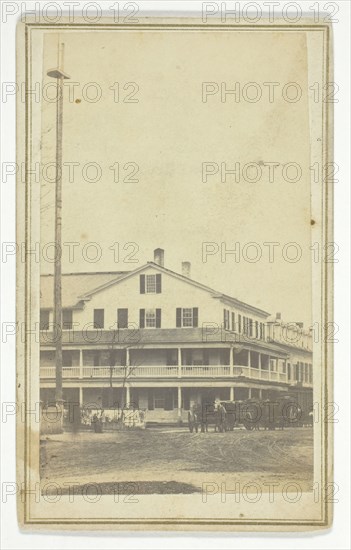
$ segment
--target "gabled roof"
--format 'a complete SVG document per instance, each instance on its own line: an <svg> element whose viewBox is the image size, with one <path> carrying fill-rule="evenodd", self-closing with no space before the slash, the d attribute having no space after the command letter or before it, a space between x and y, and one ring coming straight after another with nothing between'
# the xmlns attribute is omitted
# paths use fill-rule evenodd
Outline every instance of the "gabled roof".
<svg viewBox="0 0 351 550"><path fill-rule="evenodd" d="M87 293L84 295L79 296L79 300L83 300L83 301L91 299L92 295L105 289L112 285L116 284L136 275L141 272L150 267L165 273L203 290L211 294L213 298L218 299L227 303L229 302L234 306L243 308L257 314L267 317L270 313L238 300L225 294L219 292L209 287L190 278L159 265L154 262L148 262L148 263L130 272L126 272L114 280L108 281L100 286Z"/></svg>
<svg viewBox="0 0 351 550"><path fill-rule="evenodd" d="M62 275L62 303L64 308L71 308L78 307L79 301L79 296L112 280L115 281L120 277L128 272L106 272L84 273L68 273ZM53 275L49 274L40 276L40 307L44 309L53 307L54 288L54 279Z"/></svg>
<svg viewBox="0 0 351 550"><path fill-rule="evenodd" d="M213 298L234 306L248 310L259 315L267 317L269 313L254 306L248 304L228 295L219 292L205 285L153 262L149 262L131 271L92 273L66 274L62 276L62 295L63 307L79 307L80 303L90 300L93 295L104 290L109 287L119 283L149 268L155 269L196 287L209 293ZM52 307L53 299L53 275L42 276L41 287L41 308Z"/></svg>

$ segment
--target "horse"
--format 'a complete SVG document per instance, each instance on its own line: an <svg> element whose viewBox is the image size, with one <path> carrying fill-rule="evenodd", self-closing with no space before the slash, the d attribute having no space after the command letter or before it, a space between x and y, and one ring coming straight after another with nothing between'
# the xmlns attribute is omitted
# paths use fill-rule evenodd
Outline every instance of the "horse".
<svg viewBox="0 0 351 550"><path fill-rule="evenodd" d="M225 407L220 403L218 403L215 408L215 432L222 432L226 431L226 417L227 413Z"/></svg>

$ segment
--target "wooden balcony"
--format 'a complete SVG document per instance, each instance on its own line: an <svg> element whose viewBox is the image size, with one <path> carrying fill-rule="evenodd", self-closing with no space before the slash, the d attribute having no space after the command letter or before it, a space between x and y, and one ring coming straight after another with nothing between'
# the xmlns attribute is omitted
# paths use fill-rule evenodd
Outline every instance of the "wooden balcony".
<svg viewBox="0 0 351 550"><path fill-rule="evenodd" d="M286 373L238 365L233 366L225 365L212 365L190 366L182 365L184 366L145 366L127 367L85 366L63 367L63 379L81 379L86 381L93 379L108 379L112 376L114 380L121 380L126 377L130 380L137 379L168 379L211 378L215 379L219 378L234 379L246 378L254 380L290 384L297 383L289 379ZM42 366L40 369L40 378L43 380L55 379L55 367L51 366ZM312 388L312 384L308 382L303 382L303 386Z"/></svg>

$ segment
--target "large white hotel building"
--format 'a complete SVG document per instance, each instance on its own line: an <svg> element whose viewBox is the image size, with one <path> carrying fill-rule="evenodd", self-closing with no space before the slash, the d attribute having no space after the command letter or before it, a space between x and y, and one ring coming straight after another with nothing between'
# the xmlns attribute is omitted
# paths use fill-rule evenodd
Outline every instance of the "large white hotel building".
<svg viewBox="0 0 351 550"><path fill-rule="evenodd" d="M283 392L295 395L304 410L312 408L312 384L313 378L311 333L299 323L283 323L279 314L274 315L219 292L192 279L189 262L183 262L180 274L164 267L164 250L155 249L154 261L128 272L64 274L62 279L63 321L63 392L65 401L87 405L95 404L103 408L113 407L130 402L147 411L147 422L176 422L187 420L187 412L192 404L222 399L241 400L249 398L273 398ZM41 401L54 402L55 388L55 332L53 328L53 308L54 286L53 275L42 275L41 283L40 333L41 337L40 375Z"/></svg>

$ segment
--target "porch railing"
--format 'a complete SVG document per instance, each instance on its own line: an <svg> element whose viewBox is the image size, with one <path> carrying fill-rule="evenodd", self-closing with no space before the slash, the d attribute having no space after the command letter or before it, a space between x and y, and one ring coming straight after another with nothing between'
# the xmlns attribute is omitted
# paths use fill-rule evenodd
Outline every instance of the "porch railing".
<svg viewBox="0 0 351 550"><path fill-rule="evenodd" d="M291 378L289 381L287 373L252 367L245 365L202 365L162 366L157 366L118 367L98 366L83 366L63 367L63 379L82 379L87 380L101 378L108 378L121 379L125 377L130 379L147 378L204 378L229 377L238 378L243 377L256 380L269 381L287 383L296 383ZM51 366L41 366L40 371L40 375L41 379L55 379L55 367ZM312 384L304 381L303 386L312 386Z"/></svg>

